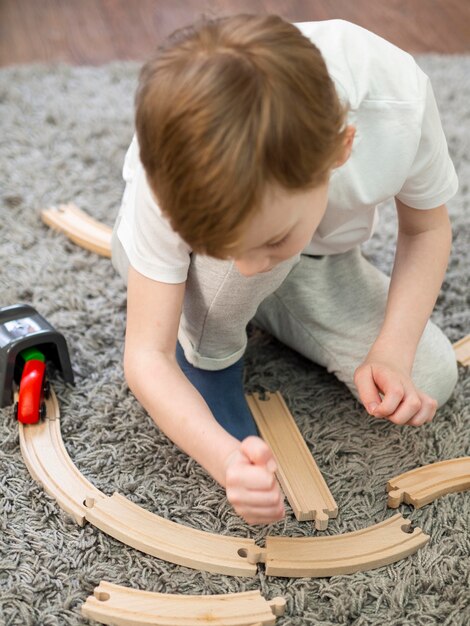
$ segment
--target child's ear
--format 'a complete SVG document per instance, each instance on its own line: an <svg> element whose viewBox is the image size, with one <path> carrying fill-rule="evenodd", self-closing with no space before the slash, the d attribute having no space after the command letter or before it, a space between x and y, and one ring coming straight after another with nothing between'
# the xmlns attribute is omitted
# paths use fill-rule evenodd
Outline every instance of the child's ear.
<svg viewBox="0 0 470 626"><path fill-rule="evenodd" d="M349 158L352 151L353 144L356 131L356 127L352 125L348 125L346 128L346 133L344 142L343 147L343 151L341 156L336 163L334 167L341 167Z"/></svg>

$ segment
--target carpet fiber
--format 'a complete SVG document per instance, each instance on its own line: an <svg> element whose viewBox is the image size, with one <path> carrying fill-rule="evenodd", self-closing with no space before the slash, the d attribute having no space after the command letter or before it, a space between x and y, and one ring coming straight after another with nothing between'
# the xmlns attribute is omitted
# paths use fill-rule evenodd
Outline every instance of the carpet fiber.
<svg viewBox="0 0 470 626"><path fill-rule="evenodd" d="M109 261L79 248L40 223L40 208L70 201L111 226L124 188L120 175L124 155L132 135L132 100L138 65L119 62L99 68L33 65L0 71L0 167L0 306L29 302L66 336L76 377L75 389L53 380L61 404L63 436L67 450L82 473L108 496L117 491L157 514L198 529L255 539L261 546L267 533L297 536L315 534L311 523L297 523L289 510L285 521L271 527L247 527L231 510L219 485L161 434L125 386L121 364L125 321L125 290ZM428 545L411 557L370 572L316 579L284 579L265 576L262 566L254 579L215 575L181 567L143 554L116 541L89 525L79 528L31 478L21 459L17 427L10 408L0 410L0 625L56 626L86 624L79 608L101 579L150 591L186 594L212 594L258 589L268 598L283 594L287 599L287 613L276 622L281 626L307 625L468 625L470 621L470 493L448 495L418 511L403 505L402 512L432 537ZM421 429L402 428L372 419L332 376L259 331L251 330L247 356L246 389L281 390L339 505L339 517L329 524L328 534L343 533L375 524L394 514L386 507L385 484L390 477L423 464L470 454L470 376L462 367L456 393L431 424ZM450 203L455 243L448 273L433 316L453 342L469 332L470 200L470 56L442 57L427 55L417 59L432 78L450 148L460 179L460 192ZM364 249L382 270L391 271L396 224L390 203L382 207L382 230Z"/></svg>

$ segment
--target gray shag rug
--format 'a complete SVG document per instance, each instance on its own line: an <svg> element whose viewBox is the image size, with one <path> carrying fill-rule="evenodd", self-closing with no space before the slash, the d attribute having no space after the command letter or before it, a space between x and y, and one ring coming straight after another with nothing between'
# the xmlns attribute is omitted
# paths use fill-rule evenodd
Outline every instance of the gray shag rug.
<svg viewBox="0 0 470 626"><path fill-rule="evenodd" d="M132 103L138 68L137 63L116 63L98 68L36 65L3 69L0 73L1 175L0 206L0 306L29 302L67 338L76 379L75 389L63 384L58 375L53 382L60 399L64 444L82 474L109 496L116 490L152 512L197 529L252 538L262 546L267 533L300 536L314 534L311 523L297 523L289 510L286 520L271 527L248 527L232 511L221 488L193 461L175 447L155 426L126 387L121 364L125 323L125 290L109 261L81 249L40 223L40 209L69 200L111 226L122 195L121 166L134 129ZM79 612L82 604L101 579L141 589L178 594L216 594L258 589L268 598L283 594L287 599L287 613L276 622L280 625L468 625L470 621L470 493L448 495L417 511L403 505L401 511L432 538L417 554L391 565L363 573L315 579L266 578L262 565L255 578L239 578L201 572L149 557L114 540L89 524L81 528L73 522L29 475L20 455L18 429L10 407L0 410L0 625L47 626L88 624ZM395 513L386 507L385 484L390 477L424 464L470 454L470 377L463 368L453 397L431 424L421 429L403 428L372 419L335 378L263 333L252 328L246 362L246 389L268 389L282 392L339 505L339 518L330 522L327 534L343 533L376 524ZM452 156L460 177L460 190L450 204L454 233L454 245L448 273L433 316L454 342L469 332L470 200L470 56L422 56L417 60L432 78ZM364 249L381 269L390 272L396 225L391 203L382 210L383 229Z"/></svg>

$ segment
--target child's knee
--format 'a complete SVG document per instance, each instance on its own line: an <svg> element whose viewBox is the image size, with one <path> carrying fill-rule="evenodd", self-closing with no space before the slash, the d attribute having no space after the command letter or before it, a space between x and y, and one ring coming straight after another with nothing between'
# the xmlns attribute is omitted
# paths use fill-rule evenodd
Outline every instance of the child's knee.
<svg viewBox="0 0 470 626"><path fill-rule="evenodd" d="M458 378L458 370L456 358L453 349L451 349L442 354L438 362L436 360L436 366L438 370L438 375L434 383L434 389L430 390L429 395L437 400L438 404L438 408L442 407L450 398L455 388Z"/></svg>
<svg viewBox="0 0 470 626"><path fill-rule="evenodd" d="M438 403L438 407L442 407L452 395L458 379L458 368L455 353L450 342L438 327L429 322L418 349L413 370L413 379L416 387L435 399Z"/></svg>

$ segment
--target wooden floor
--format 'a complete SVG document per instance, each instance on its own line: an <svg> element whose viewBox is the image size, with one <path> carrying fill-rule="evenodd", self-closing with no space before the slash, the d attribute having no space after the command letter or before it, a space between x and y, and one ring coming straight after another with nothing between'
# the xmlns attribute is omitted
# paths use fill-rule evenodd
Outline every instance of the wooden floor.
<svg viewBox="0 0 470 626"><path fill-rule="evenodd" d="M277 13L292 21L303 21L341 18L354 22L375 32L410 52L470 53L470 0L0 0L0 66L36 62L64 62L74 64L98 65L115 60L144 60L161 40L176 28L192 22L202 15L219 16L236 13Z"/></svg>

